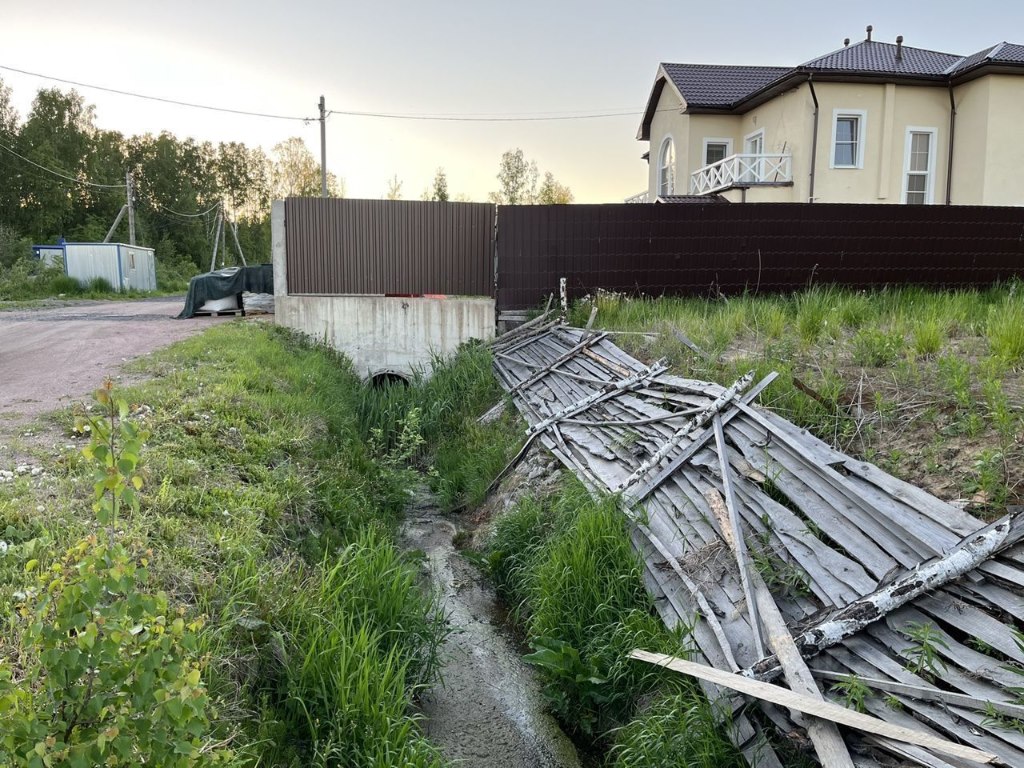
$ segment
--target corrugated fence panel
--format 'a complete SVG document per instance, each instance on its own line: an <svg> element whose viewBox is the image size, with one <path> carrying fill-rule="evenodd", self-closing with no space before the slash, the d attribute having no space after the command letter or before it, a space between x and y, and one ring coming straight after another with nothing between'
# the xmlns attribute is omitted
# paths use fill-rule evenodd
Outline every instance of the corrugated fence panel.
<svg viewBox="0 0 1024 768"><path fill-rule="evenodd" d="M494 208L492 204L302 198L289 198L285 204L286 245L289 294L435 294L493 296L493 238Z"/></svg>
<svg viewBox="0 0 1024 768"><path fill-rule="evenodd" d="M834 283L860 289L899 284L951 287L982 286L1024 274L1024 207L994 207L821 204L622 204L618 205L500 206L497 233L499 311L534 307L557 289L559 278L566 277L572 299L599 289L635 294L707 295L748 291L789 291L815 283Z"/></svg>

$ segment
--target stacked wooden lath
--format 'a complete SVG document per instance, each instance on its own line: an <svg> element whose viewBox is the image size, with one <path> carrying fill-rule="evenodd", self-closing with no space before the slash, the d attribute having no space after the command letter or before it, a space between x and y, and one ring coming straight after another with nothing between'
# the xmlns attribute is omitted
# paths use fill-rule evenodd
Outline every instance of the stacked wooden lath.
<svg viewBox="0 0 1024 768"><path fill-rule="evenodd" d="M1024 767L1024 713L1014 689L1024 686L1024 675L1012 668L1024 661L1014 624L1024 619L1024 526L1011 517L990 526L915 487L840 452L754 402L773 377L757 383L747 376L730 387L670 375L660 363L648 366L622 352L607 335L540 320L494 342L495 371L530 426L529 432L596 492L621 494L623 511L631 518L633 542L644 558L646 583L667 626L692 625L693 661L750 680L776 680L811 702L849 703L830 687L844 680L871 691L862 703L866 714L889 725L875 729L859 725L838 730L827 710L802 721L823 764L963 766L986 760ZM757 696L733 697L735 737L753 765L780 765L762 735L769 722L785 733L801 732L789 710ZM724 688L705 681L708 692L721 697Z"/></svg>

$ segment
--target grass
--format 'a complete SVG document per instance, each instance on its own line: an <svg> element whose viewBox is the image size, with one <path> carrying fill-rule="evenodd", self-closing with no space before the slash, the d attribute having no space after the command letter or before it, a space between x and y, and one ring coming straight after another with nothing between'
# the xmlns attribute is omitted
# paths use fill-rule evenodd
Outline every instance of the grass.
<svg viewBox="0 0 1024 768"><path fill-rule="evenodd" d="M198 637L200 657L208 659L203 677L216 713L207 741L232 746L232 764L241 766L442 765L435 749L422 738L408 708L417 690L437 673L436 650L444 632L431 600L416 587L416 570L394 546L390 534L406 499L401 473L377 460L358 415L365 391L346 360L264 323L224 325L153 355L136 370L153 378L125 391L138 420L153 434L143 453L141 512L121 518L119 536L132 551L152 550L150 570L155 586L188 615L207 617ZM63 435L54 449L16 442L13 446L47 471L43 477L24 476L0 486L0 537L8 544L0 568L0 663L32 664L33 649L20 644L24 628L11 610L28 579L24 566L32 559L46 565L91 529L90 488L69 413L61 413L54 425Z"/></svg>
<svg viewBox="0 0 1024 768"><path fill-rule="evenodd" d="M416 375L409 384L393 383L363 389L358 409L360 432L365 440L375 440L383 454L397 450L410 413L414 413L423 442L406 459L417 469L425 473L442 506L448 510L481 504L492 480L510 460L522 443L523 429L512 407L496 422L485 426L476 422L479 417L502 398L503 394L491 370L491 355L486 347L470 342L463 346L457 355L447 360L435 359L431 376Z"/></svg>
<svg viewBox="0 0 1024 768"><path fill-rule="evenodd" d="M62 267L46 267L39 262L28 258L21 258L6 266L0 266L0 305L7 302L23 302L53 298L122 300L147 296L185 293L188 287L189 278L198 271L191 262L175 259L157 264L157 276L158 290L150 292L130 291L116 291L106 278L96 277L84 285L64 273Z"/></svg>
<svg viewBox="0 0 1024 768"><path fill-rule="evenodd" d="M664 718L664 701L687 707L694 729L707 741L708 765L740 765L728 741L715 724L715 714L698 690L682 677L626 659L629 651L637 647L678 655L687 653L686 628L665 629L642 582L640 561L629 540L625 519L613 498L593 499L579 482L570 480L549 498L525 497L516 507L495 521L492 536L481 558L501 594L510 605L534 652L527 657L540 671L548 704L567 730L591 749L605 750L617 743L615 756L608 759L615 765L687 765L700 763L636 762L658 721ZM725 755L732 755L732 762L713 762Z"/></svg>

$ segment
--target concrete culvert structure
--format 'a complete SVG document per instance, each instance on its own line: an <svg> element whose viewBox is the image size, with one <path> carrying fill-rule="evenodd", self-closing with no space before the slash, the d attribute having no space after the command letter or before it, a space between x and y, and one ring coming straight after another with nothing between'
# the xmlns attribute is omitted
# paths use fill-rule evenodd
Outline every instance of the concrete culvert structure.
<svg viewBox="0 0 1024 768"><path fill-rule="evenodd" d="M372 386L377 387L393 386L401 384L407 387L410 383L410 376L406 373L399 371L389 369L375 372L370 374L369 381Z"/></svg>

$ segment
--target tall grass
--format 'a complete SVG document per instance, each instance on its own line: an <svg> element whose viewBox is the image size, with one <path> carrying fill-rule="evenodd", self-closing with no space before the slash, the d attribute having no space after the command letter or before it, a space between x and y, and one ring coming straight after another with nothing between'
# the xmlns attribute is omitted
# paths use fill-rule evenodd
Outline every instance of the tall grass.
<svg viewBox="0 0 1024 768"><path fill-rule="evenodd" d="M142 511L122 518L124 540L136 551L151 550L151 577L186 614L208 617L199 635L200 652L208 659L204 678L217 712L211 739L231 744L237 765L314 766L436 766L442 764L408 713L413 696L438 671L437 647L444 633L432 600L417 587L416 573L391 542L391 531L406 500L401 473L378 461L364 437L358 411L364 388L346 359L263 322L220 326L155 354L135 368L154 378L124 393L152 435L144 453ZM87 531L91 516L79 490L90 480L74 451L58 456L42 455L53 482L0 486L0 529L13 545L0 563L0 613L11 616L11 593L22 586L27 558L47 559ZM17 626L0 621L0 663L18 647ZM58 417L65 429L71 418Z"/></svg>
<svg viewBox="0 0 1024 768"><path fill-rule="evenodd" d="M515 411L510 406L502 418L493 424L479 425L476 420L504 396L492 371L492 358L488 348L476 343L465 344L452 359L434 359L431 375L417 374L408 385L400 382L362 388L357 409L360 433L365 440L374 439L385 453L397 447L413 412L423 441L411 461L422 470L430 470L428 478L442 505L449 509L481 503L492 480L512 457L524 438Z"/></svg>
<svg viewBox="0 0 1024 768"><path fill-rule="evenodd" d="M670 631L663 626L643 585L640 559L630 543L625 518L614 499L594 500L577 481L569 481L549 499L527 498L497 520L484 559L501 595L512 603L535 652L527 657L540 669L549 706L572 734L599 747L606 747L616 739L615 731L637 716L641 705L656 691L682 696L695 707L702 703L700 694L680 677L628 660L629 650L640 647L673 654L686 654L686 628ZM708 721L710 738L722 738Z"/></svg>

